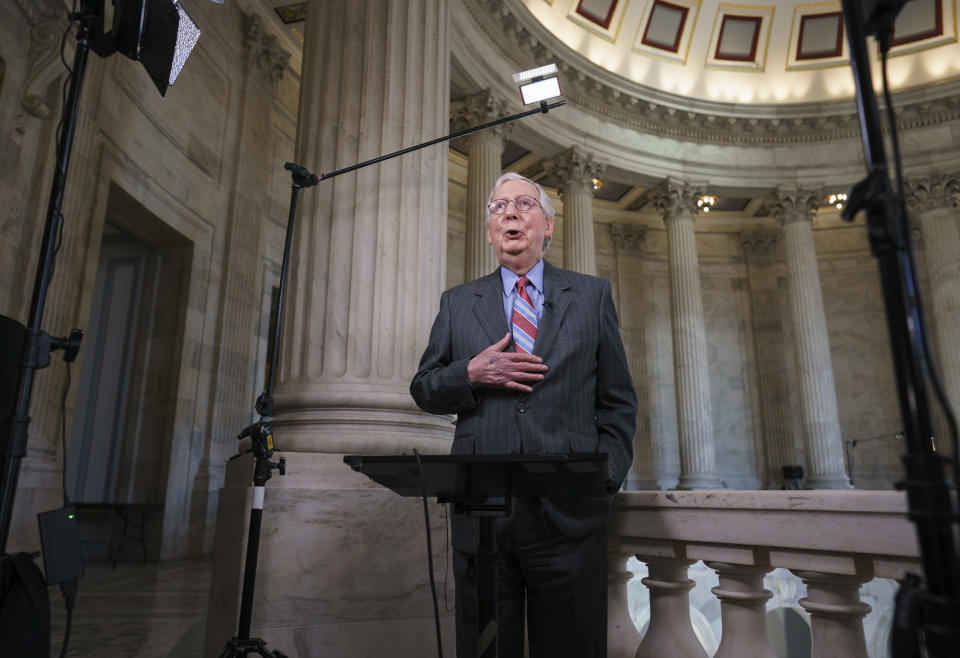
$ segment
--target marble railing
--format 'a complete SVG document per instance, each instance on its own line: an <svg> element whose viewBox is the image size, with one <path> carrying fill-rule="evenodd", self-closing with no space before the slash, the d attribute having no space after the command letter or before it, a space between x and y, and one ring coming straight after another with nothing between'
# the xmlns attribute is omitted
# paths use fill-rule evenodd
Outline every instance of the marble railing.
<svg viewBox="0 0 960 658"><path fill-rule="evenodd" d="M662 491L658 492L621 492L617 497L611 519L609 549L608 654L610 658L703 658L707 656L692 627L688 594L694 586L687 569L700 560L717 574L720 585L710 590L719 601L722 637L714 658L777 658L766 636L765 604L772 595L763 585L764 575L776 568L785 568L804 581L808 594L797 603L809 614L813 658L867 658L862 618L871 608L860 600L860 586L875 578L900 579L907 571L920 572L919 550L914 527L906 516L907 506L903 493L882 491ZM646 565L649 575L642 580L650 595L649 623L642 639L627 609L627 585L633 575L624 565L633 556Z"/></svg>

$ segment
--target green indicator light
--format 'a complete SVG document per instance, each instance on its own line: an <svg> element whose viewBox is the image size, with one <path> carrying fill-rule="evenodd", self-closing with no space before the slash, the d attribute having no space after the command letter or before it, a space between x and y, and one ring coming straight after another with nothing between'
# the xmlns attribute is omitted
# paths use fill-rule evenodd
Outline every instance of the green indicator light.
<svg viewBox="0 0 960 658"><path fill-rule="evenodd" d="M75 517L75 515L73 514L69 514L68 517L70 519L74 519Z"/></svg>

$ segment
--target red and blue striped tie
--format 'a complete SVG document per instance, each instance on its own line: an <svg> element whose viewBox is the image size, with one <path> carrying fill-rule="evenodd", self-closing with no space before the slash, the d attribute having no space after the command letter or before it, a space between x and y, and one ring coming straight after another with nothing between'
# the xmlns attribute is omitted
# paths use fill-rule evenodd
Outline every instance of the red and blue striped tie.
<svg viewBox="0 0 960 658"><path fill-rule="evenodd" d="M531 354L537 334L537 318L531 298L525 288L529 281L526 277L521 277L517 282L517 294L515 299L512 317L512 332L515 351Z"/></svg>

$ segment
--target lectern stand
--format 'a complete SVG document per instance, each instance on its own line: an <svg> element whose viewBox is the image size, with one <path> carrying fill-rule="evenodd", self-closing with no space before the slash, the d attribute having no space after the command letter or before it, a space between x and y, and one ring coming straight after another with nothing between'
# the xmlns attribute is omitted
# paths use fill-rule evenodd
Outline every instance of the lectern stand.
<svg viewBox="0 0 960 658"><path fill-rule="evenodd" d="M494 537L494 518L509 515L513 497L547 497L560 494L569 498L606 496L609 477L606 453L549 455L420 455L426 496L437 498L439 503L453 503L456 512L478 517L480 527L480 542L477 558L478 576L477 595L478 625L477 658L497 658L496 560ZM344 456L344 462L381 485L403 496L419 497L423 495L417 458L413 455L373 455L369 456Z"/></svg>

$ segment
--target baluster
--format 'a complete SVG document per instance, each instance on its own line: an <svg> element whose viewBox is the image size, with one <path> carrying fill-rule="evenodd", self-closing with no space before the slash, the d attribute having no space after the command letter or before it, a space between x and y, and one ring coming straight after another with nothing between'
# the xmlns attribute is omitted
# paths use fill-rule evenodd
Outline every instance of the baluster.
<svg viewBox="0 0 960 658"><path fill-rule="evenodd" d="M640 581L650 590L650 620L647 632L636 652L635 658L708 658L694 632L689 611L689 592L695 585L694 581L688 578L688 567L695 562L686 559L636 556L648 566L649 576Z"/></svg>
<svg viewBox="0 0 960 658"><path fill-rule="evenodd" d="M744 565L710 561L705 564L717 572L720 584L711 590L721 602L722 635L720 645L714 658L777 658L769 643L766 630L765 603L773 595L770 591L763 588L763 576L773 568L767 565Z"/></svg>
<svg viewBox="0 0 960 658"><path fill-rule="evenodd" d="M633 578L633 573L626 569L626 562L632 555L619 552L611 548L608 552L608 609L607 636L608 658L634 658L642 637L629 614L628 589L627 583ZM616 540L611 538L611 545Z"/></svg>
<svg viewBox="0 0 960 658"><path fill-rule="evenodd" d="M871 578L860 575L843 575L809 571L793 571L807 584L808 596L798 602L811 616L812 646L812 658L867 658L866 644L863 626L863 618L872 608L859 600L859 586Z"/></svg>

